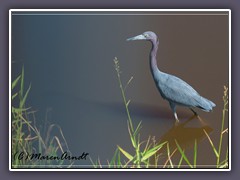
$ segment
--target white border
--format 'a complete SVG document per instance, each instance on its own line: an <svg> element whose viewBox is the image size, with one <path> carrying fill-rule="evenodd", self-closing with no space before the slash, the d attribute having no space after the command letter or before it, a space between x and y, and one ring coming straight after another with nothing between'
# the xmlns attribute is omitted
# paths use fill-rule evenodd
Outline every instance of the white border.
<svg viewBox="0 0 240 180"><path fill-rule="evenodd" d="M231 171L231 10L229 9L10 9L9 12L9 170L12 171ZM229 162L229 169L164 169L126 169L70 169L16 169L12 169L11 164L11 107L11 52L11 37L12 31L11 27L12 19L13 12L28 12L80 12L78 11L85 12L128 12L148 12L146 11L153 12L167 12L171 11L178 12L188 12L192 11L205 12L228 12L228 14L206 14L209 15L229 15L229 106ZM205 14L179 14L160 14L163 15L207 15ZM108 13L109 14L91 14L94 15L116 15L116 14L112 14ZM139 14L124 14L127 15L141 15ZM149 14L152 15L161 15L159 14ZM57 15L55 14L46 14L49 15ZM38 15L44 15L42 14L35 14ZM27 15L26 13L21 15ZM76 13L71 15L77 15ZM117 14L118 16L123 14ZM140 14L143 15L148 15L146 14ZM19 13L15 15L20 15ZM32 15L34 14L29 14ZM66 15L68 14L63 14ZM85 14L88 15L90 14Z"/></svg>

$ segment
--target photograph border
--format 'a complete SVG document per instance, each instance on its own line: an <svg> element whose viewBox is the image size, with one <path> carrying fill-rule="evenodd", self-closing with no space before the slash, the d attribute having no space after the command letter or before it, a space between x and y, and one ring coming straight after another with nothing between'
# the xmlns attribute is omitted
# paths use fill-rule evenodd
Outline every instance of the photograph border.
<svg viewBox="0 0 240 180"><path fill-rule="evenodd" d="M231 35L231 9L10 9L9 12L9 170L12 171L231 171L231 91ZM12 155L11 140L12 142L11 133L11 89L12 67L11 63L12 61L11 56L12 56L11 52L12 44L11 39L12 31L11 27L12 21L12 13L15 12L30 12L28 11L35 12L90 12L88 11L95 12L161 12L167 12L172 11L187 12L191 11L204 12L228 12L229 22L229 94L229 102L228 106L229 124L228 130L229 138L229 162L228 169L218 169L214 168L204 169L163 169L164 168L158 169L121 169L115 168L117 169L104 168L106 169L100 168L63 168L59 169L55 168L12 168L11 159L12 161ZM110 13L105 15L111 15Z"/></svg>

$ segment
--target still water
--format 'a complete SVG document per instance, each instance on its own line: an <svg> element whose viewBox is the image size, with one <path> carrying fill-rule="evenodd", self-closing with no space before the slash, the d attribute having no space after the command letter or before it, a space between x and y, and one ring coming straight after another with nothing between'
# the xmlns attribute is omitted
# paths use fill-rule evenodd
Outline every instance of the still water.
<svg viewBox="0 0 240 180"><path fill-rule="evenodd" d="M142 120L141 139L146 141L149 136L155 137L156 141L168 140L172 149L176 148L173 139L177 139L181 146L185 148L191 160L195 138L198 143L198 157L197 161L199 165L212 165L216 163L216 159L209 143L204 134L203 129L207 130L217 147L221 126L223 102L223 86L229 84L228 79L229 68L228 19L228 15L183 15L176 14L174 15L161 14L157 15L59 15L13 15L12 22L12 73L15 78L21 71L23 64L25 69L25 82L32 85L27 104L37 111L35 114L38 125L42 127L51 124L58 124L61 128L68 144L69 148L73 155L80 155L84 152L88 152L93 160L100 159L103 165L112 158L117 145L133 153L127 127L127 115L125 111L113 62L114 56L119 59L122 80L124 84L133 76L133 80L126 89L126 97L131 100L129 108L135 126ZM192 112L185 108L177 108L178 115L181 123L178 127L174 126L175 120L168 103L161 98L152 79L149 66L149 53L151 46L149 42L126 42L127 38L140 34L149 30L153 31L159 36L158 65L160 70L177 76L189 83L203 96L213 101L217 106L209 113L197 110L202 120L192 116ZM91 164L91 161L79 161L74 164ZM228 139L226 134L223 143L223 147L227 147ZM227 116L225 127L228 127L228 118Z"/></svg>

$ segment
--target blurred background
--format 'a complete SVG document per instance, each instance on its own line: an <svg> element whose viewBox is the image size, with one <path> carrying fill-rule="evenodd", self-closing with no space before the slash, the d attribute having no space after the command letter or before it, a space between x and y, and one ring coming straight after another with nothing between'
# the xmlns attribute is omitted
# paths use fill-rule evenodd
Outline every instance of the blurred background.
<svg viewBox="0 0 240 180"><path fill-rule="evenodd" d="M35 111L36 121L43 128L48 124L58 124L62 129L72 155L81 155L83 151L88 152L93 160L100 158L102 164L107 164L106 159L110 160L118 145L131 152L131 144L127 128L127 119L114 65L113 59L117 57L119 61L123 83L126 83L133 75L133 79L126 91L126 95L131 101L129 108L135 125L142 121L141 139L146 141L149 135L154 136L158 140L166 138L175 122L174 116L167 102L162 99L155 85L150 72L149 63L149 55L151 44L145 41L126 42L127 38L140 34L146 31L154 31L159 37L158 66L160 70L175 75L189 83L193 87L203 96L211 100L217 105L212 112L208 113L197 110L204 123L195 118L186 125L187 130L183 129L177 136L191 137L185 138L183 143L190 144L197 138L201 139L202 146L199 145L199 155L198 164L210 165L216 161L209 144L198 131L205 127L209 129L213 141L218 141L221 126L223 102L222 103L223 86L229 84L229 30L228 14L224 12L106 12L57 12L14 12L12 18L12 52L11 56L12 64L12 79L16 78L24 65L26 85L31 83L32 86L27 103ZM192 116L192 112L186 108L178 107L177 110L180 121L184 122ZM91 164L91 161L76 161L76 163ZM223 144L228 145L228 137Z"/></svg>

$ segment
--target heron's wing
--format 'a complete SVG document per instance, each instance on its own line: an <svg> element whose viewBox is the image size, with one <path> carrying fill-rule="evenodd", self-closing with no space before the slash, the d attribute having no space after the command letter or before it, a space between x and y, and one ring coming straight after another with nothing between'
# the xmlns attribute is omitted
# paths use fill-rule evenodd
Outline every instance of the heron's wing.
<svg viewBox="0 0 240 180"><path fill-rule="evenodd" d="M175 76L167 74L164 81L159 81L158 83L158 87L162 96L166 99L173 102L177 104L189 106L198 106L199 104L199 99L201 96L188 84L186 82Z"/></svg>

